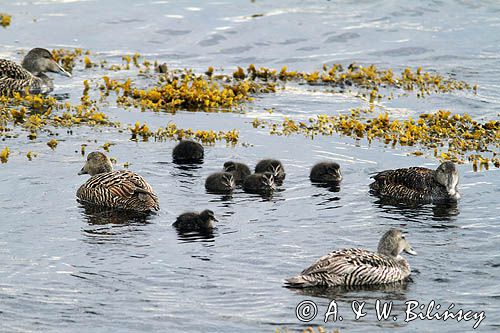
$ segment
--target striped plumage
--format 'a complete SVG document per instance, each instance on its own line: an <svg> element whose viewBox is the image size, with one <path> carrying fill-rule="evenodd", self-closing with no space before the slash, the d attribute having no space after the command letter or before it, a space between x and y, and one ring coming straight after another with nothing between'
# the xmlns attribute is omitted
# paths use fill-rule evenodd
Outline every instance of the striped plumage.
<svg viewBox="0 0 500 333"><path fill-rule="evenodd" d="M274 175L274 182L278 185L282 185L283 182L286 176L285 170L283 165L280 160L272 159L266 159L259 161L255 167L255 173L259 173L270 172Z"/></svg>
<svg viewBox="0 0 500 333"><path fill-rule="evenodd" d="M53 90L53 81L43 72L53 72L68 76L72 76L62 68L53 58L51 54L47 49L35 48L28 53L24 59L21 65L9 60L4 59L0 59L0 95L12 95L13 92L19 92L23 93L26 89L32 94L43 93L47 93Z"/></svg>
<svg viewBox="0 0 500 333"><path fill-rule="evenodd" d="M105 207L129 210L143 212L154 210L159 210L159 206L158 199L152 188L142 176L126 170L112 171L111 164L106 156L99 152L92 152L88 157L87 162L79 174L89 174L93 176L77 190L77 198L82 202Z"/></svg>
<svg viewBox="0 0 500 333"><path fill-rule="evenodd" d="M378 253L362 249L356 248L338 250L322 257L303 271L297 276L287 279L286 284L290 287L302 288L306 287L323 286L331 287L334 286L351 286L390 283L403 280L410 275L410 267L407 261L399 254L403 251L412 254L417 254L406 241L401 231L397 229L391 229L384 234L379 243Z"/></svg>
<svg viewBox="0 0 500 333"><path fill-rule="evenodd" d="M456 200L460 197L457 187L459 179L458 172L455 166L452 162L443 162L436 170L420 167L414 167L383 171L373 176L374 182L370 184L371 193L386 198L423 203L450 200Z"/></svg>

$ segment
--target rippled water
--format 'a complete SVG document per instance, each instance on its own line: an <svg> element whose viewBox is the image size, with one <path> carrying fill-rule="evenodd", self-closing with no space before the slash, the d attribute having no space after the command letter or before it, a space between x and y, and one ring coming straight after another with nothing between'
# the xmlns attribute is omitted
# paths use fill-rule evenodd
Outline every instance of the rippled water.
<svg viewBox="0 0 500 333"><path fill-rule="evenodd" d="M338 136L314 138L269 136L266 129L253 129L251 122L256 116L279 120L285 114L299 119L321 113L333 114L360 105L360 100L347 94L317 93L302 85L259 98L243 113L196 113L158 114L105 106L104 111L123 123L146 122L152 129L172 121L182 128L240 129L240 141L249 145L206 147L205 164L188 170L171 163L172 142L135 142L115 129L74 129L73 136L58 128L60 143L53 153L46 145L47 135L27 144L26 136L1 142L15 152L0 169L0 330L7 332L51 331L134 332L175 330L194 332L274 332L278 327L294 331L312 324L349 331L455 332L472 330L473 322L402 321L405 300L436 301L446 309L451 302L466 310L486 311L479 332L499 331L500 300L499 214L500 177L498 169L473 173L470 165L459 165L462 200L454 207L423 206L419 208L397 207L382 204L368 193L369 175L378 170L414 165L437 166L436 160L406 155L410 150ZM13 15L12 26L0 30L0 56L19 59L18 51L35 47L83 47L111 61L119 61L122 54L137 52L173 66L205 70L209 65L229 69L250 64L310 71L319 69L323 63L371 63L396 69L419 66L478 84L478 95L464 92L434 96L421 100L406 96L384 104L388 108L401 108L410 115L442 108L471 114L477 119L497 119L500 106L500 5L495 1L272 1L36 1L1 1L2 10ZM408 258L413 269L412 282L386 288L308 292L303 294L282 288L283 279L297 273L318 257L336 248L358 246L374 249L381 234L390 227L404 228L418 256ZM87 143L89 152L107 142L116 143L109 153L121 163L130 161L130 169L143 175L155 187L163 210L142 220L86 210L75 201L76 188L87 179L76 175L83 163L79 145ZM253 166L263 156L282 159L288 176L283 187L269 200L237 190L230 198L206 193L203 186L206 175L219 170L226 159L237 159ZM203 237L180 235L170 226L180 212L205 208L213 209L221 221L213 234ZM311 185L307 177L312 163L329 158L342 164L344 179L339 192ZM344 321L324 324L320 315L307 325L295 319L295 306L304 299L315 300L322 315L331 299L338 301ZM56 93L69 93L75 103L81 94L83 79L101 77L102 71L76 71L71 79L56 77ZM378 323L372 310L376 299L393 301L399 320ZM368 301L369 315L355 322L349 308L352 300ZM29 164L24 155L28 149L39 153ZM273 115L264 111L274 107Z"/></svg>

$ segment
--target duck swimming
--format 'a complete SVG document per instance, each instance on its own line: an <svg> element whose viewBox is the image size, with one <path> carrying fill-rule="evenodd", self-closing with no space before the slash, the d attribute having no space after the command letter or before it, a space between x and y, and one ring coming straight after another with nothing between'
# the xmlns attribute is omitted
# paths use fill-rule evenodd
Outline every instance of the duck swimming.
<svg viewBox="0 0 500 333"><path fill-rule="evenodd" d="M213 222L218 221L215 216L214 212L210 210L205 210L200 213L190 212L181 214L172 225L177 229L183 231L187 231L208 230L213 229Z"/></svg>
<svg viewBox="0 0 500 333"><path fill-rule="evenodd" d="M52 72L71 77L71 75L59 65L48 50L41 48L34 48L28 52L20 65L12 61L4 59L0 59L0 95L12 95L13 91L23 93L27 88L30 94L48 93L53 90L53 83L51 79L43 73Z"/></svg>
<svg viewBox="0 0 500 333"><path fill-rule="evenodd" d="M243 185L244 192L261 194L262 193L268 193L274 191L276 187L275 185L274 176L271 172L265 172L261 173L255 173L245 178Z"/></svg>
<svg viewBox="0 0 500 333"><path fill-rule="evenodd" d="M459 181L459 176L458 171L454 163L448 161L441 164L436 170L420 167L414 167L382 171L373 176L374 182L370 184L371 193L384 198L423 203L439 202L446 201L455 201L461 198L457 188Z"/></svg>
<svg viewBox="0 0 500 333"><path fill-rule="evenodd" d="M88 155L85 165L78 174L88 174L92 177L77 190L77 198L82 202L100 206L142 212L146 212L154 210L159 210L159 204L158 199L152 188L143 177L132 172L125 170L114 171L111 162L107 156L100 152L93 152Z"/></svg>
<svg viewBox="0 0 500 333"><path fill-rule="evenodd" d="M342 176L340 170L340 164L333 162L322 162L315 164L312 168L310 172L310 179L312 182L325 183L337 183L342 180Z"/></svg>
<svg viewBox="0 0 500 333"><path fill-rule="evenodd" d="M176 145L173 150L172 154L174 162L179 164L188 163L202 163L204 156L204 147L200 144L196 142L188 140L183 140Z"/></svg>
<svg viewBox="0 0 500 333"><path fill-rule="evenodd" d="M274 181L277 185L281 185L286 176L284 167L280 160L272 159L265 159L258 162L255 168L255 173L271 172L272 173L274 177Z"/></svg>
<svg viewBox="0 0 500 333"><path fill-rule="evenodd" d="M228 193L235 189L236 184L235 183L233 174L228 172L218 172L212 174L208 176L205 182L205 187L207 191L214 193Z"/></svg>
<svg viewBox="0 0 500 333"><path fill-rule="evenodd" d="M406 259L400 255L403 251L416 256L416 253L407 241L401 230L397 229L391 229L382 236L379 242L377 252L370 251L358 248L354 248L338 250L322 257L303 271L297 276L285 280L288 287L299 288L322 286L328 287L341 286L369 285L390 283L403 280L410 275L410 267Z"/></svg>
<svg viewBox="0 0 500 333"><path fill-rule="evenodd" d="M242 163L231 161L229 161L224 163L223 168L225 172L229 172L233 174L234 178L236 184L242 184L243 180L248 176L251 174L250 168L246 165Z"/></svg>

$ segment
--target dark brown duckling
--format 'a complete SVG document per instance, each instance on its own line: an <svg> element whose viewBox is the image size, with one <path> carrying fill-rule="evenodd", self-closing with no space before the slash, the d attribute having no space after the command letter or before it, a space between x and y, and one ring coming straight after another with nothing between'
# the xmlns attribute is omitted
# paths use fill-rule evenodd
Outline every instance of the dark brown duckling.
<svg viewBox="0 0 500 333"><path fill-rule="evenodd" d="M339 183L342 179L342 177L339 164L334 162L322 162L315 164L312 168L310 172L310 179L312 182L325 183Z"/></svg>
<svg viewBox="0 0 500 333"><path fill-rule="evenodd" d="M208 176L205 183L205 187L207 191L215 193L228 193L235 189L236 184L235 183L233 174L228 172L218 172L212 174Z"/></svg>
<svg viewBox="0 0 500 333"><path fill-rule="evenodd" d="M205 210L200 213L192 212L183 213L179 216L173 224L175 228L181 231L189 231L210 230L214 227L213 223L218 221L215 216L214 212L210 210Z"/></svg>
<svg viewBox="0 0 500 333"><path fill-rule="evenodd" d="M243 188L245 192L252 193L265 193L272 192L275 188L274 175L270 172L265 172L261 173L255 173L245 178L243 184Z"/></svg>
<svg viewBox="0 0 500 333"><path fill-rule="evenodd" d="M278 160L272 159L265 159L258 162L255 168L255 173L271 172L272 173L274 177L274 181L277 185L281 185L286 176L285 171L285 170L282 163Z"/></svg>
<svg viewBox="0 0 500 333"><path fill-rule="evenodd" d="M204 156L204 149L202 145L196 142L188 140L183 140L177 144L174 148L172 153L174 162L179 164L188 163L202 163Z"/></svg>
<svg viewBox="0 0 500 333"><path fill-rule="evenodd" d="M245 178L251 174L251 171L248 166L242 163L231 161L225 162L223 168L225 172L229 172L233 174L235 182L238 185L242 184Z"/></svg>

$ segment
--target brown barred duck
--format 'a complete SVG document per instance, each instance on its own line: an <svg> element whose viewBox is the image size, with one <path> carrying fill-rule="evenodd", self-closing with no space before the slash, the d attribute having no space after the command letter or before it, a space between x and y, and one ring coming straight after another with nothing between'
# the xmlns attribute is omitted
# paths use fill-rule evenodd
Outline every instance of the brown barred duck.
<svg viewBox="0 0 500 333"><path fill-rule="evenodd" d="M228 193L232 191L236 186L233 174L228 172L218 172L212 174L208 176L205 182L205 187L207 191L214 193Z"/></svg>
<svg viewBox="0 0 500 333"><path fill-rule="evenodd" d="M233 174L235 182L235 183L239 185L243 183L244 179L251 174L251 171L248 166L242 163L231 161L227 161L229 162L225 162L223 168L225 172L229 172Z"/></svg>
<svg viewBox="0 0 500 333"><path fill-rule="evenodd" d="M301 288L320 286L328 287L341 286L355 286L392 283L393 282L400 281L408 277L411 271L407 260L400 255L403 251L416 256L416 253L407 241L401 230L397 229L391 229L384 234L379 242L377 252L356 248L338 250L322 257L309 267L303 271L297 276L287 279L286 283L288 287Z"/></svg>
<svg viewBox="0 0 500 333"><path fill-rule="evenodd" d="M274 178L274 182L279 185L281 185L286 176L285 171L285 170L282 163L278 160L272 159L264 159L257 163L256 167L255 168L255 173L271 172L273 174Z"/></svg>
<svg viewBox="0 0 500 333"><path fill-rule="evenodd" d="M213 223L218 221L215 216L214 212L210 210L205 210L200 213L191 212L185 213L180 215L173 224L175 228L181 231L190 231L209 230L214 228Z"/></svg>
<svg viewBox="0 0 500 333"><path fill-rule="evenodd" d="M252 193L265 193L272 192L276 188L273 173L269 172L265 172L261 173L255 173L245 178L243 184L243 188L245 192Z"/></svg>
<svg viewBox="0 0 500 333"><path fill-rule="evenodd" d="M28 52L20 65L12 61L4 59L0 59L0 95L12 95L13 91L22 93L27 89L31 94L48 93L53 90L53 81L44 73L51 72L71 77L71 75L59 65L48 50L41 48L34 48Z"/></svg>
<svg viewBox="0 0 500 333"><path fill-rule="evenodd" d="M196 142L188 140L183 140L177 144L174 148L172 153L174 162L179 164L188 163L202 163L204 156L204 147L200 144Z"/></svg>
<svg viewBox="0 0 500 333"><path fill-rule="evenodd" d="M337 183L341 181L342 177L339 164L334 162L322 162L315 164L312 168L310 172L310 179L312 182L323 183Z"/></svg>
<svg viewBox="0 0 500 333"><path fill-rule="evenodd" d="M457 201L460 197L457 187L459 182L459 176L458 171L454 163L448 161L441 164L436 170L420 167L414 167L383 171L373 176L374 182L370 184L371 193L384 198L423 203L446 201Z"/></svg>
<svg viewBox="0 0 500 333"><path fill-rule="evenodd" d="M143 177L132 172L125 170L114 171L111 162L107 156L100 152L93 152L88 155L85 165L78 174L88 174L92 177L79 188L76 195L81 202L100 206L142 212L146 212L154 210L159 210L159 204L158 199L152 188Z"/></svg>

